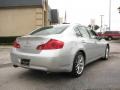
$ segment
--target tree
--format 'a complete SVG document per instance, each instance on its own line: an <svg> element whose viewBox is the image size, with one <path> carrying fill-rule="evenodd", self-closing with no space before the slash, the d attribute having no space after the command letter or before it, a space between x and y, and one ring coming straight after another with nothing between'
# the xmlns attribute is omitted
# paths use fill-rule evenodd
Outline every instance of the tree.
<svg viewBox="0 0 120 90"><path fill-rule="evenodd" d="M92 25L88 25L88 27L93 29L96 30L100 28L98 25L94 25L92 28Z"/></svg>

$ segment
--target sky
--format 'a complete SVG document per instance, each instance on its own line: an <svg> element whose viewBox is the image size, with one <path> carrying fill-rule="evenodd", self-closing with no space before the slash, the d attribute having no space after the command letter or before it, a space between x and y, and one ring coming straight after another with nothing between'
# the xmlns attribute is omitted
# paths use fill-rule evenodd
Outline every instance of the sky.
<svg viewBox="0 0 120 90"><path fill-rule="evenodd" d="M59 16L63 18L65 17L65 12L66 10L67 22L74 23L79 23L83 25L89 25L91 22L91 20L95 20L95 24L99 25L100 27L101 23L101 20L100 15L104 15L103 18L103 25L107 25L108 27L109 23L109 2L110 0L48 0L49 2L50 7L53 9L58 9L59 13ZM117 9L120 5L120 0L111 0L111 26L111 30L120 30L120 14L119 14Z"/></svg>

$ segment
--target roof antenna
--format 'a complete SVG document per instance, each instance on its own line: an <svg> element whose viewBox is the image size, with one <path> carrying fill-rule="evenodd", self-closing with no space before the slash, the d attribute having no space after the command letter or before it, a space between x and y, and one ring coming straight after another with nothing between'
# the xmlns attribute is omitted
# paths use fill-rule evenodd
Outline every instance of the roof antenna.
<svg viewBox="0 0 120 90"><path fill-rule="evenodd" d="M65 16L64 18L65 22L64 20L65 24L67 21L66 16L66 12L65 10Z"/></svg>
<svg viewBox="0 0 120 90"><path fill-rule="evenodd" d="M65 10L65 12L64 20L63 24L70 24L68 23L67 22L67 14Z"/></svg>

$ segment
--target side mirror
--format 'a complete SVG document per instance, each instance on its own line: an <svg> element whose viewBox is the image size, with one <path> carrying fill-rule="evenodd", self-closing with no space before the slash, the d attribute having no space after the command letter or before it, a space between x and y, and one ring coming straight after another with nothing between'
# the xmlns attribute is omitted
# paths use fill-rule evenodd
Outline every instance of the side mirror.
<svg viewBox="0 0 120 90"><path fill-rule="evenodd" d="M100 36L97 36L98 41L99 40L104 39Z"/></svg>

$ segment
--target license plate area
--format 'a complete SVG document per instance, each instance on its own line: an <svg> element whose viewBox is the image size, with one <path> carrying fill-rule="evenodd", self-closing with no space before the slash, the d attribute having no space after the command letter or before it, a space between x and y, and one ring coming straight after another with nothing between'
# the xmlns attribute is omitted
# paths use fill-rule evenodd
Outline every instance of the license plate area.
<svg viewBox="0 0 120 90"><path fill-rule="evenodd" d="M28 66L30 65L30 60L28 59L21 59L21 65Z"/></svg>

